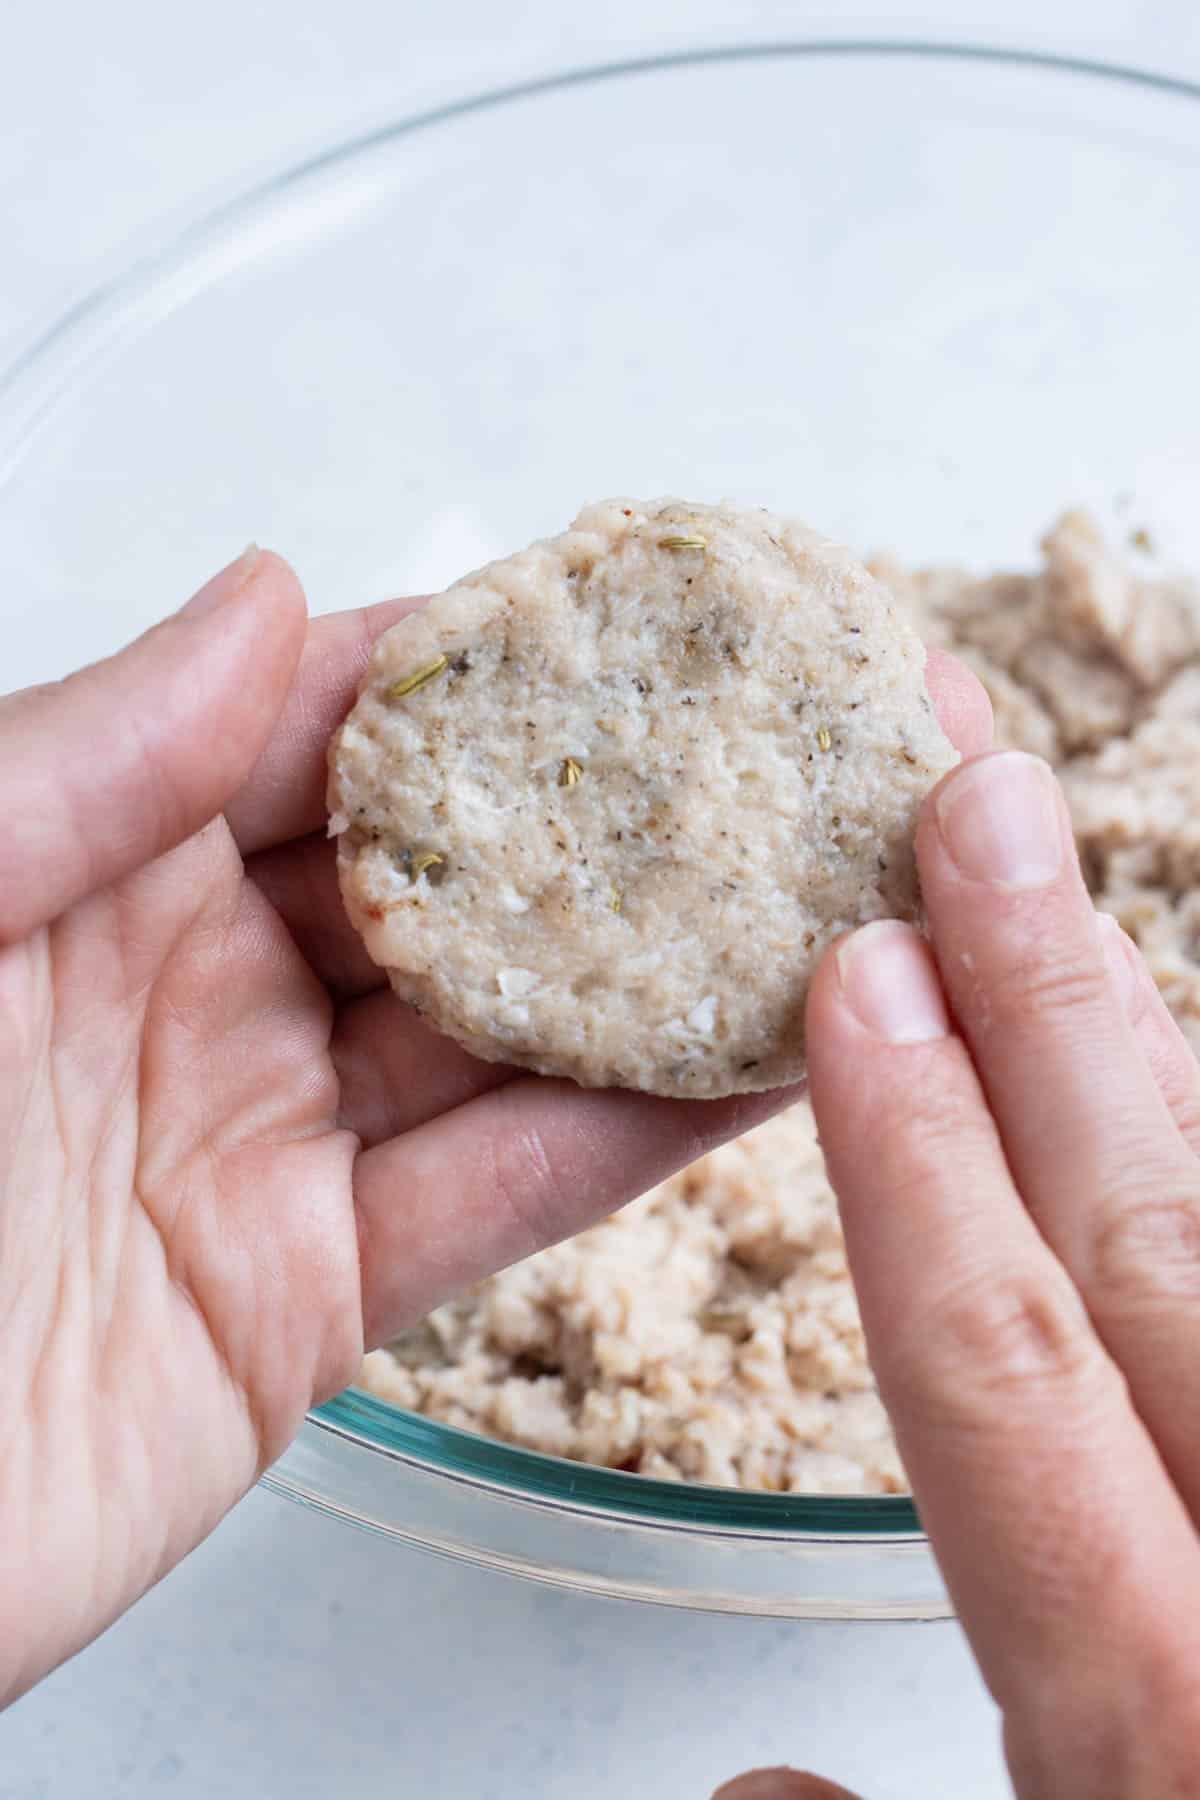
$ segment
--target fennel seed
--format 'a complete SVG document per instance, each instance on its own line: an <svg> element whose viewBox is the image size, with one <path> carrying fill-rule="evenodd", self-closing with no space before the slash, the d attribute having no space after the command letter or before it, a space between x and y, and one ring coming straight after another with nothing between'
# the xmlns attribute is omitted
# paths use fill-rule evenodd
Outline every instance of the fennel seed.
<svg viewBox="0 0 1200 1800"><path fill-rule="evenodd" d="M386 696L393 701L408 696L439 676L449 668L449 658L443 653L431 662L413 671L390 686Z"/></svg>

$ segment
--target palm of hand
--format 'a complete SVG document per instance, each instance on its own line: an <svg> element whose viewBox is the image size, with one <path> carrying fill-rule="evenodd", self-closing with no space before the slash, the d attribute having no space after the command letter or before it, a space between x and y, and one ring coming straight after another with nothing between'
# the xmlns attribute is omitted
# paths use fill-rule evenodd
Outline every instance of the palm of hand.
<svg viewBox="0 0 1200 1800"><path fill-rule="evenodd" d="M350 1379L362 1347L360 1286L351 1182L356 1140L336 1123L338 1085L330 1054L331 1001L243 867L222 820L151 865L85 901L0 956L3 1004L5 1252L0 1265L0 1314L6 1319L5 1416L30 1420L25 1442L9 1447L6 1481L38 1516L37 1557L12 1572L31 1589L24 1616L36 1619L46 1580L103 1595L106 1609L171 1565L285 1444L307 1405ZM63 1452L48 1491L42 1455L48 1435Z"/></svg>
<svg viewBox="0 0 1200 1800"><path fill-rule="evenodd" d="M363 1350L482 1274L585 1225L723 1138L750 1127L790 1096L690 1105L633 1094L591 1093L474 1061L396 1003L342 916L323 819L324 742L349 703L371 640L403 610L392 605L306 624L302 597L284 564L255 554L218 578L195 604L104 666L0 705L0 765L9 777L6 828L0 836L0 1309L5 1331L0 1397L8 1434L0 1502L0 1592L23 1627L0 1656L0 1702L93 1635L199 1540L289 1440L306 1408L352 1378Z"/></svg>

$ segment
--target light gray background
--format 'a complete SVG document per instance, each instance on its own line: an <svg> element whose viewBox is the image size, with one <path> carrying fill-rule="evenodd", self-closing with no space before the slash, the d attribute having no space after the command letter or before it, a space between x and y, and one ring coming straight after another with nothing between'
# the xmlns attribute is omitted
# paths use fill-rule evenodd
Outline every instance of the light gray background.
<svg viewBox="0 0 1200 1800"><path fill-rule="evenodd" d="M0 1800L140 1800L140 1796L323 1796L352 1790L366 1797L650 1796L701 1800L717 1781L758 1762L793 1761L843 1781L872 1800L996 1800L1007 1793L991 1708L955 1626L810 1627L684 1615L551 1593L392 1547L256 1492L194 1557L109 1634L0 1720ZM77 294L201 208L315 147L430 101L531 72L650 47L771 36L906 34L1072 49L1200 76L1200 13L1185 0L1058 0L826 7L772 0L615 0L587 10L554 0L337 0L210 0L190 9L143 0L60 0L7 13L0 73L0 365Z"/></svg>

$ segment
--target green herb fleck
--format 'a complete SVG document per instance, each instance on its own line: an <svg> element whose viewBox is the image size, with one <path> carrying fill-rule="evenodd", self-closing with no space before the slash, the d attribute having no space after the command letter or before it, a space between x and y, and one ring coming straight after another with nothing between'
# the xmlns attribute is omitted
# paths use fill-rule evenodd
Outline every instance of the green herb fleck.
<svg viewBox="0 0 1200 1800"><path fill-rule="evenodd" d="M434 852L427 852L411 858L410 869L411 883L416 884L424 874L436 867L443 865L445 860L441 854Z"/></svg>
<svg viewBox="0 0 1200 1800"><path fill-rule="evenodd" d="M408 696L445 672L449 666L449 658L443 653L433 661L415 670L390 686L386 696L393 701Z"/></svg>

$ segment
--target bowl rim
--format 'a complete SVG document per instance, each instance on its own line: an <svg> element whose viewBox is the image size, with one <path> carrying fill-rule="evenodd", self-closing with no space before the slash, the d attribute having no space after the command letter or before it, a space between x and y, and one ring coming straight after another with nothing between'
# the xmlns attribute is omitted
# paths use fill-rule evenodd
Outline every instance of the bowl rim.
<svg viewBox="0 0 1200 1800"><path fill-rule="evenodd" d="M537 1507L551 1507L580 1517L697 1534L793 1541L923 1542L914 1504L907 1495L822 1495L773 1493L654 1478L537 1452L437 1421L385 1402L360 1387L352 1387L308 1413L308 1425L383 1459L439 1475L463 1487Z"/></svg>
<svg viewBox="0 0 1200 1800"><path fill-rule="evenodd" d="M1200 101L1200 82L1156 70L1067 52L950 39L871 36L778 38L641 53L545 72L451 98L340 140L246 187L133 257L121 272L87 290L0 369L0 490L4 487L61 399L85 383L145 327L164 318L215 280L242 236L245 255L253 255L253 227L278 205L317 188L326 177L417 132L564 90L717 65L785 60L887 59L997 66L1118 84L1193 102ZM777 1494L663 1481L541 1454L410 1413L353 1387L308 1413L308 1425L382 1460L409 1465L483 1492L608 1523L623 1521L645 1528L787 1541L923 1542L915 1506L907 1496Z"/></svg>
<svg viewBox="0 0 1200 1800"><path fill-rule="evenodd" d="M286 197L297 196L356 159L419 132L544 95L636 77L724 64L778 60L883 58L984 65L1078 77L1200 102L1200 81L1150 68L1044 48L1023 48L984 41L869 35L764 39L732 44L719 42L629 55L540 73L453 97L339 140L272 173L202 211L188 226L154 238L116 274L89 287L0 369L0 490L4 487L55 403L81 378L94 371L135 332L139 323L160 320L209 283L199 280L171 282L192 267L202 270L205 258L221 241L228 245Z"/></svg>

